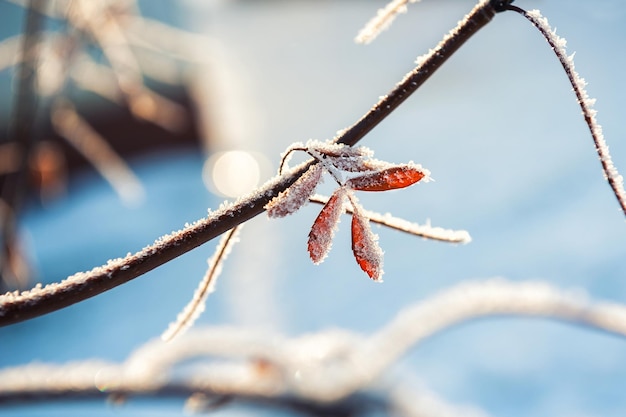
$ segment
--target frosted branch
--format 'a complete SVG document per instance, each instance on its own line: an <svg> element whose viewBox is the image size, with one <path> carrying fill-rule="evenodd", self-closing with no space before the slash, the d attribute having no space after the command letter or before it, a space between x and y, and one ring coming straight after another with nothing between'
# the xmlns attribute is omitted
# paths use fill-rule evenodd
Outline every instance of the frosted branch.
<svg viewBox="0 0 626 417"><path fill-rule="evenodd" d="M451 243L468 243L472 240L470 234L464 230L456 230L446 229L438 227L434 227L429 224L422 225L399 218L395 217L388 213L383 214L363 209L361 213L371 221L371 222L419 237L427 239L441 241ZM319 204L324 205L328 201L328 197L316 194L310 197L310 201ZM352 215L353 211L351 206L347 205L345 210Z"/></svg>
<svg viewBox="0 0 626 417"><path fill-rule="evenodd" d="M161 338L166 341L170 341L184 333L194 323L204 310L207 297L214 291L217 278L221 273L223 263L229 255L233 245L238 242L238 234L243 226L236 226L224 235L220 240L214 254L208 261L208 268L204 276L194 294L192 299L178 316L175 322L171 323L167 330L163 334Z"/></svg>
<svg viewBox="0 0 626 417"><path fill-rule="evenodd" d="M77 273L61 281L44 286L38 285L30 290L10 292L0 296L0 327L33 318L68 306L99 294L135 278L199 246L263 212L263 207L280 192L289 187L308 168L306 164L296 168L285 175L273 178L254 192L241 198L233 204L225 204L217 210L209 213L207 217L187 225L182 229L160 237L152 244L133 254L129 254L122 258L110 260L107 264L94 268L90 271Z"/></svg>
<svg viewBox="0 0 626 417"><path fill-rule="evenodd" d="M314 162L310 161L284 174L271 180L253 193L243 197L233 205L225 206L179 231L164 236L140 251L108 262L87 272L80 272L61 281L44 287L38 286L29 291L8 293L0 297L0 326L21 322L68 306L99 294L135 278L187 252L263 212L263 207L276 196L294 183ZM458 49L493 18L498 10L491 3L482 1L428 54L388 94L383 97L358 122L338 133L333 142L353 146L390 114L415 91Z"/></svg>
<svg viewBox="0 0 626 417"><path fill-rule="evenodd" d="M503 11L503 3L507 3L507 0L481 0L449 33L444 36L437 46L418 59L417 66L411 71L386 95L381 97L379 101L356 123L338 134L334 141L352 146L383 120L401 104L427 80L431 75L469 39L483 27L492 20L496 13Z"/></svg>
<svg viewBox="0 0 626 417"><path fill-rule="evenodd" d="M558 58L568 77L582 111L586 123L592 136L596 150L600 160L605 177L612 189L625 216L626 214L626 191L624 187L624 180L613 163L608 146L605 141L601 125L597 121L596 112L593 108L596 99L590 98L585 88L587 83L575 70L573 55L568 56L566 50L566 40L558 36L550 26L547 19L537 10L526 11L518 7L508 5L508 9L519 13L529 20L541 33L547 41Z"/></svg>
<svg viewBox="0 0 626 417"><path fill-rule="evenodd" d="M397 15L401 13L406 13L408 3L414 3L420 0L393 0L383 8L378 10L377 15L370 20L360 31L355 39L356 43L368 44L374 40L381 32L389 27Z"/></svg>

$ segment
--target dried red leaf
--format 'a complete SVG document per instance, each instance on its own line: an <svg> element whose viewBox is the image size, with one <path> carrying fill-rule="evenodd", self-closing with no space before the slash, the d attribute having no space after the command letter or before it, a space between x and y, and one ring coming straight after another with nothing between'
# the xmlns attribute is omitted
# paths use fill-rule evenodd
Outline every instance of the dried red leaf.
<svg viewBox="0 0 626 417"><path fill-rule="evenodd" d="M355 207L352 219L351 229L352 235L352 247L353 253L357 262L363 271L367 273L370 278L376 281L380 281L383 273L382 266L382 258L383 254L377 242L377 236L371 231L368 220L361 214L361 210Z"/></svg>
<svg viewBox="0 0 626 417"><path fill-rule="evenodd" d="M286 216L293 213L306 203L318 184L321 180L323 170L321 164L316 164L301 176L297 181L284 191L274 198L265 206L268 216L273 218Z"/></svg>
<svg viewBox="0 0 626 417"><path fill-rule="evenodd" d="M309 234L308 245L308 251L312 261L316 264L321 263L327 255L331 246L333 237L341 215L344 211L344 202L346 194L346 189L342 187L336 190L321 210L314 223Z"/></svg>
<svg viewBox="0 0 626 417"><path fill-rule="evenodd" d="M383 191L407 187L419 181L426 176L426 172L419 167L414 165L398 165L378 171L358 176L346 181L346 186L352 189L362 191Z"/></svg>

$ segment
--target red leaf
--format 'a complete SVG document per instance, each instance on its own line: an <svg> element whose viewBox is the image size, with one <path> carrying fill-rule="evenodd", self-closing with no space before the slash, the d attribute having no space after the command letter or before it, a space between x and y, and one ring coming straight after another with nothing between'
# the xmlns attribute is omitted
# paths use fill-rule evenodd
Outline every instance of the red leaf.
<svg viewBox="0 0 626 417"><path fill-rule="evenodd" d="M301 176L297 181L284 191L274 198L265 206L268 216L272 218L283 217L293 213L306 203L318 184L321 180L323 171L321 164L316 164Z"/></svg>
<svg viewBox="0 0 626 417"><path fill-rule="evenodd" d="M407 187L417 182L428 174L419 167L414 165L398 165L375 172L366 174L352 178L346 181L346 186L352 189L362 191L383 191Z"/></svg>
<svg viewBox="0 0 626 417"><path fill-rule="evenodd" d="M363 271L367 273L370 278L376 281L382 281L381 277L383 273L382 266L382 258L383 254L377 242L377 236L373 234L369 226L369 222L361 213L360 208L354 207L351 227L352 231L352 247L353 253L357 262Z"/></svg>
<svg viewBox="0 0 626 417"><path fill-rule="evenodd" d="M346 194L346 189L342 187L336 190L321 210L314 223L309 234L308 245L308 251L312 261L316 264L321 263L327 255L330 249L332 243L332 239L341 215L344 211L344 202Z"/></svg>

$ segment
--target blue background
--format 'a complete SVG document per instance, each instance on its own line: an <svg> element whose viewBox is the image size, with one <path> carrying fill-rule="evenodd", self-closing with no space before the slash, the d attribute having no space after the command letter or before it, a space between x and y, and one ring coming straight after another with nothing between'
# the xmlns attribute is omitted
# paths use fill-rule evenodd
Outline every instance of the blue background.
<svg viewBox="0 0 626 417"><path fill-rule="evenodd" d="M246 226L198 325L234 324L272 329L292 336L338 326L367 334L381 327L404 308L465 280L504 277L514 281L544 280L563 289L583 288L594 298L619 302L626 301L626 222L602 175L594 147L564 73L540 34L518 15L505 12L473 38L411 98L362 141L381 159L396 162L412 160L431 170L434 182L383 194L360 196L365 207L422 223L429 219L436 226L469 230L473 243L456 246L422 240L385 229L377 229L385 255L385 283L374 284L359 270L350 253L348 222L343 220L328 259L320 266L311 265L305 249L308 230L320 207L311 204L293 216L279 221L260 216ZM470 1L427 1L413 6L370 46L354 45L353 36L384 2L205 2L188 0L179 4L177 24L214 37L226 48L228 69L237 83L235 90L243 138L232 146L261 152L277 167L279 153L293 141L331 138L336 131L353 123L412 67L415 58L430 49L474 4ZM494 416L623 416L626 411L626 344L621 339L589 330L536 319L493 318L456 327L417 346L398 366L415 373L424 384L452 403L476 405ZM146 203L133 209L123 205L108 186L93 173L74 180L74 193L44 210L29 210L23 218L22 234L42 279L53 281L135 251L159 237L205 215L207 208L216 208L223 199L209 193L201 181L202 155L182 152L131 161L147 190ZM191 296L214 246L213 241L125 285L64 310L0 330L0 367L40 361L56 363L91 358L121 361L142 344L159 335ZM515 3L527 9L538 8L568 41L568 53L576 51L576 69L586 79L617 168L626 169L626 127L623 122L626 87L622 74L626 59L626 5L621 1L527 1ZM9 415L132 415L183 415L180 403L132 401L126 408L82 404L4 409ZM162 15L163 2L143 3L147 14Z"/></svg>

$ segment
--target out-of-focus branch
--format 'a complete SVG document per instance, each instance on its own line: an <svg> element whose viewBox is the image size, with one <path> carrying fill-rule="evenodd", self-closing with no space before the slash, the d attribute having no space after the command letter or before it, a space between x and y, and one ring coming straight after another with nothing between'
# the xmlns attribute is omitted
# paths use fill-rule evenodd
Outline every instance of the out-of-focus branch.
<svg viewBox="0 0 626 417"><path fill-rule="evenodd" d="M22 39L21 52L22 59L17 71L17 91L14 102L12 122L9 134L10 140L16 148L15 152L18 160L17 169L5 176L1 193L3 204L7 209L2 211L3 216L0 220L1 245L0 250L0 272L3 280L8 281L18 288L25 284L28 277L24 275L24 269L13 266L25 264L18 249L16 230L16 216L20 209L25 192L27 181L29 154L35 143L34 132L38 101L36 89L40 36L44 21L43 17L36 9L45 7L47 0L30 0L26 14L25 27Z"/></svg>
<svg viewBox="0 0 626 417"><path fill-rule="evenodd" d="M547 319L583 326L626 337L626 305L591 301L579 292L568 293L541 282L514 283L499 279L461 284L399 313L393 320L371 336L365 338L346 331L334 330L287 339L278 335L244 329L224 327L193 330L170 344L157 340L148 343L136 351L122 364L89 361L58 365L33 364L0 370L0 404L31 401L70 400L88 397L165 396L187 397L192 393L202 394L209 398L229 398L236 401L250 401L272 405L298 404L315 413L333 410L352 410L352 416L364 411L357 403L389 412L400 410L399 403L405 404L401 415L451 416L472 414L431 398L422 391L408 391L401 378L393 383L384 379L385 374L410 349L437 333L459 324L479 318L505 315ZM194 366L182 370L177 367L194 358ZM385 400L371 396L377 392L381 394Z"/></svg>
<svg viewBox="0 0 626 417"><path fill-rule="evenodd" d="M125 162L96 131L92 129L89 125L76 111L74 107L68 100L57 100L52 110L52 123L58 133L62 136L84 156L112 186L121 198L128 202L136 202L141 200L145 194L142 184Z"/></svg>

